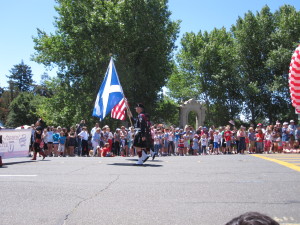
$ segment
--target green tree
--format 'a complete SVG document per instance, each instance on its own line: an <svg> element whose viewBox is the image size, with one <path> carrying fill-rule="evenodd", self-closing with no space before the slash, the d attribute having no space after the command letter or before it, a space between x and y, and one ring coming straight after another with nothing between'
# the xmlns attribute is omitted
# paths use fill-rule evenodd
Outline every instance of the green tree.
<svg viewBox="0 0 300 225"><path fill-rule="evenodd" d="M8 113L9 110L8 109L10 101L10 94L6 89L1 87L0 90L0 123L1 121L3 125L4 124L6 120Z"/></svg>
<svg viewBox="0 0 300 225"><path fill-rule="evenodd" d="M74 113L73 122L84 118L90 118L96 96L109 62L109 57L113 56L125 94L133 108L135 102L147 102L147 108L152 114L158 93L171 73L172 67L172 52L175 47L174 43L177 37L179 23L170 21L170 13L168 9L166 0L155 0L151 1L139 0L112 1L94 0L89 1L57 0L58 5L56 9L59 14L55 21L56 30L55 34L48 34L38 29L38 36L34 39L36 52L34 56L34 60L47 66L58 66L59 70L58 76L65 88L60 90L60 94L64 96L72 96L72 101L65 101L56 108L51 104L48 111L60 114L57 118L61 117L72 108Z"/></svg>
<svg viewBox="0 0 300 225"><path fill-rule="evenodd" d="M9 78L8 84L9 82L9 86L11 93L15 92L27 92L32 90L33 85L33 81L32 76L33 76L32 71L30 66L24 64L23 59L20 64L14 65L12 69L10 71L10 75L6 76ZM15 93L12 95L12 99L16 96Z"/></svg>
<svg viewBox="0 0 300 225"><path fill-rule="evenodd" d="M285 5L272 14L268 6L263 7L261 11L255 14L250 11L238 19L229 32L224 29L215 29L210 32L186 33L181 41L182 47L177 55L177 66L168 82L170 96L180 101L184 101L191 97L204 101L207 108L207 124L225 124L230 119L238 119L240 114L244 114L253 123L266 120L272 123L278 119L283 120L290 118L295 118L294 110L291 104L288 86L288 71L292 53L299 43L300 35L300 12L296 11L294 7Z"/></svg>
<svg viewBox="0 0 300 225"><path fill-rule="evenodd" d="M238 62L240 75L242 80L243 92L242 92L245 97L245 108L244 112L252 122L258 121L262 118L268 118L270 122L274 122L278 119L283 119L286 117L292 117L294 113L289 99L288 82L288 72L290 59L297 42L299 41L300 33L299 27L300 25L300 14L291 6L286 5L281 7L275 13L271 13L268 6L263 7L263 9L255 15L251 12L246 13L244 18L239 18L236 23L232 28L236 41Z"/></svg>
<svg viewBox="0 0 300 225"><path fill-rule="evenodd" d="M182 48L177 56L178 67L169 79L168 86L171 96L180 101L185 101L191 98L195 98L201 100L206 104L207 112L207 124L221 122L217 119L221 119L223 123L237 116L240 110L240 106L243 99L239 92L239 81L238 72L236 69L235 56L234 41L231 33L223 29L215 29L209 33L208 32L190 33L185 34L181 42Z"/></svg>
<svg viewBox="0 0 300 225"><path fill-rule="evenodd" d="M6 123L5 123L7 127L15 127L27 124L31 124L35 122L40 117L37 113L37 108L41 103L43 101L43 97L42 97L38 95L34 95L31 93L26 92L22 92L10 103L9 108L9 112Z"/></svg>
<svg viewBox="0 0 300 225"><path fill-rule="evenodd" d="M47 86L47 82L50 81L50 78L48 74L47 73L43 73L41 76L41 80L40 84L38 84L34 85L33 92L35 94L36 94L47 97L50 97L54 94L49 91Z"/></svg>
<svg viewBox="0 0 300 225"><path fill-rule="evenodd" d="M167 96L161 96L157 102L156 103L156 109L155 113L151 116L151 121L153 121L156 123L163 123L168 125L172 125L179 126L179 105L173 100Z"/></svg>

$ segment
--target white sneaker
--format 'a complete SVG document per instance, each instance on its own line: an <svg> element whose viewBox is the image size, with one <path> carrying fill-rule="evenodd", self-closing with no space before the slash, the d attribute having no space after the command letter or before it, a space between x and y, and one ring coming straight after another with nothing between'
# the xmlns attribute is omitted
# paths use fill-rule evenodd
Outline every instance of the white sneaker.
<svg viewBox="0 0 300 225"><path fill-rule="evenodd" d="M136 165L143 165L143 162L142 157L139 157L138 162L137 160Z"/></svg>
<svg viewBox="0 0 300 225"><path fill-rule="evenodd" d="M142 157L141 157L143 162L146 162L147 161L149 157L143 149L142 151Z"/></svg>

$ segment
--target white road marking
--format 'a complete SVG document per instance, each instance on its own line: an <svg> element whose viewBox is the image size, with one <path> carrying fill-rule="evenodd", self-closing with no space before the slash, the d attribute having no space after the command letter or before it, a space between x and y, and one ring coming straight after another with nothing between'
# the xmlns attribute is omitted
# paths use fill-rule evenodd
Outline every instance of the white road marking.
<svg viewBox="0 0 300 225"><path fill-rule="evenodd" d="M37 177L37 175L0 175L0 177Z"/></svg>

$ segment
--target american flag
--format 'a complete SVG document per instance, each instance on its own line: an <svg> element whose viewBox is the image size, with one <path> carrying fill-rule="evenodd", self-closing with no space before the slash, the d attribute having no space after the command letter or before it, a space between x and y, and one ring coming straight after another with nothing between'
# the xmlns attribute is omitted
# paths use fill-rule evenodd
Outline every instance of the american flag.
<svg viewBox="0 0 300 225"><path fill-rule="evenodd" d="M115 119L124 120L126 119L126 113L125 115L126 105L125 98L124 98L112 109L111 113L111 117Z"/></svg>

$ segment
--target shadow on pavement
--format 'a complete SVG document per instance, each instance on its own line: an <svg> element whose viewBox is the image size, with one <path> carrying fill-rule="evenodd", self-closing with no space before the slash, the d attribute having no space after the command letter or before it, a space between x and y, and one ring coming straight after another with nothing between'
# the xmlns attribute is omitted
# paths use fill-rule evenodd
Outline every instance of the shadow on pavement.
<svg viewBox="0 0 300 225"><path fill-rule="evenodd" d="M111 163L113 164L108 164L106 165L119 166L127 166L142 167L162 167L162 165L148 164L146 163L142 165L139 165L127 163Z"/></svg>
<svg viewBox="0 0 300 225"><path fill-rule="evenodd" d="M152 161L151 159L148 159L147 163L148 162L164 162L161 160L156 160L156 159ZM138 159L127 159L125 160L132 161L138 161Z"/></svg>
<svg viewBox="0 0 300 225"><path fill-rule="evenodd" d="M37 161L19 161L17 162L4 162L2 167L0 167L1 168L7 168L7 165L22 164L29 163L33 163Z"/></svg>

